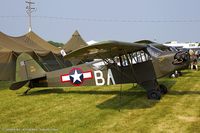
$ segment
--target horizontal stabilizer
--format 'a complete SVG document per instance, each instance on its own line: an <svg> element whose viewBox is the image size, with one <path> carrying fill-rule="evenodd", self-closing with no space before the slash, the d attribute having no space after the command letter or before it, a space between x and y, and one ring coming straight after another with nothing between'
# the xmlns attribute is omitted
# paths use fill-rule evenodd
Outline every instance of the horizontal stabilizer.
<svg viewBox="0 0 200 133"><path fill-rule="evenodd" d="M9 88L9 89L14 90L20 89L22 87L27 83L30 81L20 81L22 82L17 82L12 84Z"/></svg>

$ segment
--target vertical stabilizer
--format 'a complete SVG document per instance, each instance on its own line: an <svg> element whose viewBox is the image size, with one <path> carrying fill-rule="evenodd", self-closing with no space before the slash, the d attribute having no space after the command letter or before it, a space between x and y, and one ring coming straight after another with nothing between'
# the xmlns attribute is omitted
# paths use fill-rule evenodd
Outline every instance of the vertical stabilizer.
<svg viewBox="0 0 200 133"><path fill-rule="evenodd" d="M45 77L46 72L45 72L42 68L31 56L25 53L23 53L19 56L18 56L16 64L16 82L25 81L38 78Z"/></svg>

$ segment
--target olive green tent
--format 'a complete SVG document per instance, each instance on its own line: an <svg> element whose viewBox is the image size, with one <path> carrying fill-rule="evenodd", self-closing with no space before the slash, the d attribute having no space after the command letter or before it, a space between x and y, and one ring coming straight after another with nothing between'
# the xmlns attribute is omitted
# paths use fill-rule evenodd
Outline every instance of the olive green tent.
<svg viewBox="0 0 200 133"><path fill-rule="evenodd" d="M12 66L15 66L16 56L15 52L14 54L13 51L6 48L0 46L0 80L14 81L15 79L15 68Z"/></svg>
<svg viewBox="0 0 200 133"><path fill-rule="evenodd" d="M69 41L63 46L63 50L64 49L66 53L68 53L72 51L80 48L83 47L87 46L87 44L82 38L77 30L73 33L73 34Z"/></svg>
<svg viewBox="0 0 200 133"><path fill-rule="evenodd" d="M56 69L62 68L67 66L64 62L63 58L62 58L60 53L60 49L50 44L46 41L33 32L32 31L22 36L18 37L9 37L11 38L25 47L32 49L40 62L41 63L42 63L44 69L47 71L58 70Z"/></svg>
<svg viewBox="0 0 200 133"><path fill-rule="evenodd" d="M44 55L49 53L50 52L55 53L53 54L58 54L60 53L60 49L50 44L44 40L36 34L35 33L31 31L31 32L28 33L22 36L16 37L10 37L10 38L19 43L25 47L29 48L33 50L38 54Z"/></svg>
<svg viewBox="0 0 200 133"><path fill-rule="evenodd" d="M0 37L1 47L4 47L11 50L16 52L17 53L28 52L29 53L33 52L31 49L24 46L12 39L8 36L5 34L1 32L0 33Z"/></svg>
<svg viewBox="0 0 200 133"><path fill-rule="evenodd" d="M15 80L15 65L16 59L19 54L23 52L25 52L31 55L32 56L34 56L34 54L32 50L23 46L20 44L11 39L5 34L1 32L0 33L0 71L1 69L0 76L0 80L8 80L12 81Z"/></svg>
<svg viewBox="0 0 200 133"><path fill-rule="evenodd" d="M60 50L56 47L55 47L48 43L33 32L30 32L24 35L19 37L15 37L9 36L1 32L0 33L0 70L1 68L0 76L0 80L15 80L15 65L16 59L18 55L25 52L32 56L37 62L41 64L41 65L45 71L50 71L62 68L67 66L64 62L64 61L59 52Z"/></svg>

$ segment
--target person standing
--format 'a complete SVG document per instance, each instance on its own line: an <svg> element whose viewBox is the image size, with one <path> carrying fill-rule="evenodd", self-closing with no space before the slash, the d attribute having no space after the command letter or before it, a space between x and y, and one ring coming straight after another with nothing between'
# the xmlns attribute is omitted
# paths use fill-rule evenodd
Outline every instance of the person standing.
<svg viewBox="0 0 200 133"><path fill-rule="evenodd" d="M198 54L197 56L196 54L191 48L189 51L191 63L190 64L191 70L195 69L198 70L198 56L197 58Z"/></svg>

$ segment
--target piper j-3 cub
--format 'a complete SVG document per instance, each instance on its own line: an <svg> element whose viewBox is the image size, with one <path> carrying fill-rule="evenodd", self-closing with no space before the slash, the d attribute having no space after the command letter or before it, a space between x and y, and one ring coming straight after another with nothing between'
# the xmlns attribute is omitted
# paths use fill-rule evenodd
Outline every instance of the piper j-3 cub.
<svg viewBox="0 0 200 133"><path fill-rule="evenodd" d="M16 67L16 82L11 85L9 89L15 90L19 89L27 83L29 83L29 89L24 93L26 94L31 88L42 87L58 87L81 86L88 86L90 85L95 86L117 84L132 83L136 83L143 87L147 92L147 97L150 99L160 99L162 94L167 93L167 88L163 85L159 85L157 79L172 73L176 70L184 69L189 63L189 57L187 52L179 52L169 47L168 47L148 41L141 41L133 43L122 42L116 41L103 41L105 42L100 42L93 45L84 47L76 50L67 54L65 54L64 59L68 60L75 64L69 67L58 70L46 72L42 67L42 65L34 60L32 57L25 53L23 53L17 58Z"/></svg>

